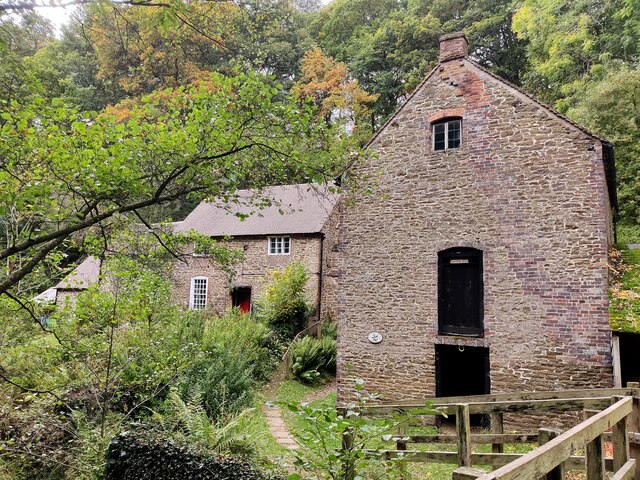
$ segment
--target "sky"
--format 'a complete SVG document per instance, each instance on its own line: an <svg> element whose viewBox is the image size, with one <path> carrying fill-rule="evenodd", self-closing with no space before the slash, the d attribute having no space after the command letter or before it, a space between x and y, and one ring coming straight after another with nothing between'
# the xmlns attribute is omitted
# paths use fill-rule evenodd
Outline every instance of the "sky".
<svg viewBox="0 0 640 480"><path fill-rule="evenodd" d="M64 24L68 23L70 19L70 15L74 7L42 7L35 9L38 14L48 19L53 25L55 27L58 34L60 33L60 29Z"/></svg>

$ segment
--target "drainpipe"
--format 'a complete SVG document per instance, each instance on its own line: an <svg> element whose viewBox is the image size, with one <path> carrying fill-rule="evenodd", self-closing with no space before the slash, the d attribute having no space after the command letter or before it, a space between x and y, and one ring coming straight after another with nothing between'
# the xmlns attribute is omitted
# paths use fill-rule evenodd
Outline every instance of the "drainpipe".
<svg viewBox="0 0 640 480"><path fill-rule="evenodd" d="M318 276L318 296L316 309L317 313L316 322L318 325L321 320L322 294L323 290L322 286L323 282L323 275L324 253L324 246L325 234L321 232L320 241L319 269ZM320 331L316 332L316 337L318 336L319 332Z"/></svg>

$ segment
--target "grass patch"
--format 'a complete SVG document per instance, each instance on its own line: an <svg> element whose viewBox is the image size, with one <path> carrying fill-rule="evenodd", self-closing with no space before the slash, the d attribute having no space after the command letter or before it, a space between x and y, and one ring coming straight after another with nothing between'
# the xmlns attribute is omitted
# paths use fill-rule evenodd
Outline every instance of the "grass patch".
<svg viewBox="0 0 640 480"><path fill-rule="evenodd" d="M305 385L297 381L291 380L285 380L279 384L277 391L277 400L281 402L300 404L306 398L321 390L324 385L314 386ZM304 428L305 423L303 419L299 418L295 414L282 406L282 416L289 430L296 439L299 439L299 434ZM335 408L336 402L336 396L333 392L324 397L311 402L311 406L329 405Z"/></svg>
<svg viewBox="0 0 640 480"><path fill-rule="evenodd" d="M622 225L618 224L616 226L617 242L620 244L625 246L630 243L640 243L640 225Z"/></svg>
<svg viewBox="0 0 640 480"><path fill-rule="evenodd" d="M632 332L636 333L640 332L640 250L622 250L621 253L623 263L622 267L617 269L621 274L614 282L610 290L610 325L612 330L622 332Z"/></svg>

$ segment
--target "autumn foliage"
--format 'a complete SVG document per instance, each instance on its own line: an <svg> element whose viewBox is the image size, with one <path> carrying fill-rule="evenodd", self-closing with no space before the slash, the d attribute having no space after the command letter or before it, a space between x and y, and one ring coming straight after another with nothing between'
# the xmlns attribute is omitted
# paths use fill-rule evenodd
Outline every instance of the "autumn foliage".
<svg viewBox="0 0 640 480"><path fill-rule="evenodd" d="M359 82L350 75L347 65L336 61L324 54L321 49L315 48L305 53L301 66L301 78L293 87L294 94L301 98L309 98L318 108L318 113L323 116L328 123L333 120L343 119L355 133L363 129L363 124L368 121L372 112L370 107L377 99L379 95L367 93L359 86Z"/></svg>

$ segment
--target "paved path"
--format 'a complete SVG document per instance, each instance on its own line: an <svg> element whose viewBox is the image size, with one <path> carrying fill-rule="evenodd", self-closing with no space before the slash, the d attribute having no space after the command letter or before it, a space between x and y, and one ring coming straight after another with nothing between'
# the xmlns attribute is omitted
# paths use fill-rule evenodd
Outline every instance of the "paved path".
<svg viewBox="0 0 640 480"><path fill-rule="evenodd" d="M273 435L278 443L288 449L297 449L299 446L295 439L291 434L282 416L282 412L279 406L273 405L265 405L263 408L271 434ZM275 400L277 390L278 386L284 378L284 366L280 365L269 383L265 386L264 393L266 400ZM324 397L336 388L335 381L326 385L321 389L305 398L302 402L309 402Z"/></svg>
<svg viewBox="0 0 640 480"><path fill-rule="evenodd" d="M282 417L281 411L279 407L274 405L272 406L264 405L264 409L269 429L271 433L279 444L289 449L296 449L300 447L289 431Z"/></svg>

